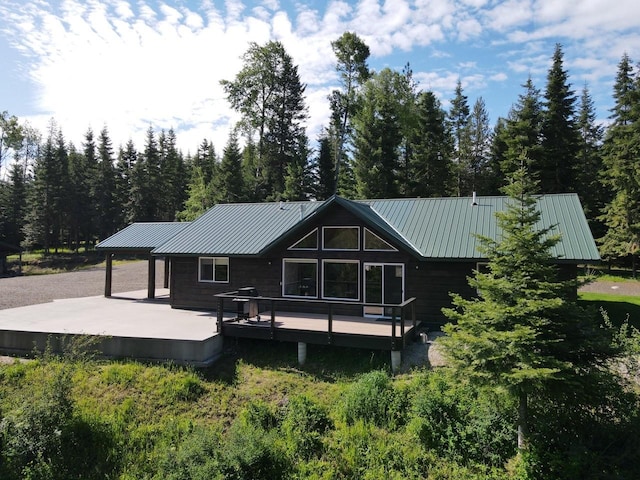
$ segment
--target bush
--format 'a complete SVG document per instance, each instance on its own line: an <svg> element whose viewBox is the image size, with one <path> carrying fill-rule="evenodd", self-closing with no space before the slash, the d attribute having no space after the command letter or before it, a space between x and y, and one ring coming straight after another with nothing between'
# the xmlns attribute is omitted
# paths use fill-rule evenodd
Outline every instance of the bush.
<svg viewBox="0 0 640 480"><path fill-rule="evenodd" d="M435 450L437 454L462 464L473 462L494 466L501 466L516 453L515 407L506 395L502 395L495 391L481 390L459 382L440 371L425 374L419 378L414 397L410 429L415 433L426 448Z"/></svg>
<svg viewBox="0 0 640 480"><path fill-rule="evenodd" d="M238 419L232 425L224 440L224 445L221 455L221 471L225 479L232 480L274 480L288 478L289 465L285 455L280 446L278 433L275 429L267 431L260 427Z"/></svg>
<svg viewBox="0 0 640 480"><path fill-rule="evenodd" d="M320 456L322 449L322 436L333 426L325 410L304 396L294 396L289 401L282 421L281 430L287 443L287 449L290 456L297 457L307 460L315 455Z"/></svg>
<svg viewBox="0 0 640 480"><path fill-rule="evenodd" d="M181 439L177 446L166 448L159 462L158 473L153 477L159 480L216 480L224 478L220 470L220 439L218 433L213 429L201 427L196 427Z"/></svg>
<svg viewBox="0 0 640 480"><path fill-rule="evenodd" d="M350 426L358 420L369 422L380 427L396 428L405 423L405 413L408 407L408 399L405 393L395 389L391 380L387 373L379 370L364 374L346 390L342 407L342 417Z"/></svg>

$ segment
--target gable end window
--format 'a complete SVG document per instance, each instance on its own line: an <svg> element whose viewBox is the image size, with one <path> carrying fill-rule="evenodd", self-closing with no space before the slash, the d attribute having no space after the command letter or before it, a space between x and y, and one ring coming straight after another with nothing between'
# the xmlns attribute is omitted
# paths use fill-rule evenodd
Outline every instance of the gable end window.
<svg viewBox="0 0 640 480"><path fill-rule="evenodd" d="M199 282L224 283L229 283L229 257L199 257Z"/></svg>
<svg viewBox="0 0 640 480"><path fill-rule="evenodd" d="M318 250L318 229L316 228L291 246L288 250Z"/></svg>
<svg viewBox="0 0 640 480"><path fill-rule="evenodd" d="M397 249L377 235L369 230L370 229L364 228L364 250L369 251L397 251Z"/></svg>
<svg viewBox="0 0 640 480"><path fill-rule="evenodd" d="M323 250L360 250L360 231L359 227L341 227L325 226L322 231L323 233Z"/></svg>

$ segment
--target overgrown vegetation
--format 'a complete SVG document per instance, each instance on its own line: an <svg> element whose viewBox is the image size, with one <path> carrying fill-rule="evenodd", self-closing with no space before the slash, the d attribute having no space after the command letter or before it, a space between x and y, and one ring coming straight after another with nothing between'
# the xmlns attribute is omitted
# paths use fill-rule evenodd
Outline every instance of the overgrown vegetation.
<svg viewBox="0 0 640 480"><path fill-rule="evenodd" d="M532 420L532 434L547 438L548 447L532 453L531 460L516 458L514 400L503 390L478 388L461 381L447 369L417 370L391 378L385 366L387 353L311 346L305 369L297 368L295 350L288 345L241 341L217 365L204 370L129 362L101 362L73 354L60 359L48 354L32 362L0 365L0 478L7 479L258 479L394 479L637 478L640 473L639 453L640 411L636 395L612 380L589 407L575 412L560 400L536 399ZM528 478L521 464L530 461Z"/></svg>

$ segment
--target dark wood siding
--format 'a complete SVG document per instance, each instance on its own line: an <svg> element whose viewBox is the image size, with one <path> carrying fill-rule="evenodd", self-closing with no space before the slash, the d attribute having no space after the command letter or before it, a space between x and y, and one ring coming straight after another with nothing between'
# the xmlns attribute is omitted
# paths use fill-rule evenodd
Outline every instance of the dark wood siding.
<svg viewBox="0 0 640 480"><path fill-rule="evenodd" d="M416 317L420 321L436 325L443 325L446 321L441 308L451 306L450 292L455 292L469 299L477 294L468 284L468 278L476 267L476 262L444 261L423 261L396 245L397 251L363 251L363 230L365 226L393 246L393 240L371 225L367 225L343 208L338 206L320 215L312 223L286 236L270 249L268 257L230 257L229 262L230 283L207 283L198 281L198 257L172 257L171 298L173 307L215 309L217 304L214 294L233 291L243 287L254 286L260 295L268 297L282 297L282 281L283 259L313 259L318 261L318 295L321 296L322 272L322 261L330 259L341 260L356 260L360 262L359 302L354 302L354 307L339 307L333 312L352 315L362 315L362 307L359 303L364 300L363 263L381 263L404 264L405 286L404 299L416 297ZM360 228L360 251L355 251L289 250L289 247L318 227L319 246L322 245L322 226L356 226ZM325 306L283 302L275 307L280 310L303 311L323 313L327 310ZM561 265L560 274L563 279L576 278L576 265Z"/></svg>

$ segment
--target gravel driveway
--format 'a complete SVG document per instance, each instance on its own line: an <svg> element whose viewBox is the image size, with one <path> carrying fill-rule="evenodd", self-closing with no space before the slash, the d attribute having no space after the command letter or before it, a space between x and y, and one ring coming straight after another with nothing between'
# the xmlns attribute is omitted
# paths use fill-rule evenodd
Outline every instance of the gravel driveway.
<svg viewBox="0 0 640 480"><path fill-rule="evenodd" d="M49 302L55 299L95 296L104 294L105 280L105 266L89 268L77 271L57 274L24 276L0 278L0 310ZM112 293L117 293L147 289L147 281L148 261L137 261L113 266ZM156 287L162 287L164 271L163 261L156 261Z"/></svg>

